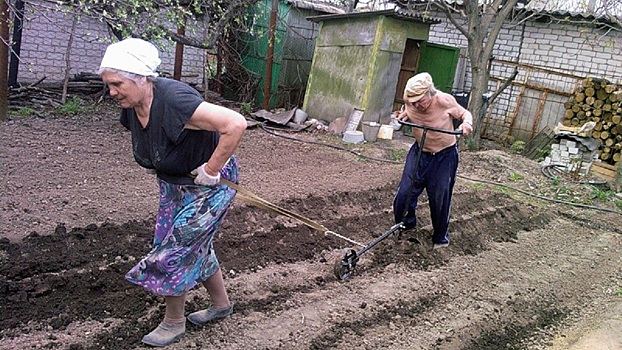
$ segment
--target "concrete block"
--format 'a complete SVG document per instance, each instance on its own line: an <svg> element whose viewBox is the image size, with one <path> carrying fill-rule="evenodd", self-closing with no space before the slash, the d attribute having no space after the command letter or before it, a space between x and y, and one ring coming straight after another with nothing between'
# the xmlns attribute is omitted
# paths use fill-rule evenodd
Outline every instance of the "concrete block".
<svg viewBox="0 0 622 350"><path fill-rule="evenodd" d="M570 154L575 154L575 155L579 154L579 149L575 147L570 147L569 146L568 151Z"/></svg>

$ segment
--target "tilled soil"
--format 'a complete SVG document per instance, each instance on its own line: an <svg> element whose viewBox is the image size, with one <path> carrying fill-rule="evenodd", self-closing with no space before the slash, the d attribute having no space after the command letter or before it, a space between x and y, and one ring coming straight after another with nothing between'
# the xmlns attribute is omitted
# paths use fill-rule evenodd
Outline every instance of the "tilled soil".
<svg viewBox="0 0 622 350"><path fill-rule="evenodd" d="M595 320L609 320L610 332L597 333L602 342L580 349L605 349L608 341L619 350L621 329L616 327L621 309L622 271L621 216L613 201L598 202L590 186L544 178L535 162L500 150L462 151L459 177L452 206L451 245L443 250L431 250L431 230L425 195L417 211L420 223L418 230L388 237L358 257L350 278L342 282L335 273L345 254L372 242L393 226L391 203L401 172L400 159L412 140L397 134L395 140L363 145L345 145L335 137L313 128L281 138L257 128L248 130L238 154L241 166L242 186L277 205L310 218L338 234L318 232L293 219L235 201L215 245L236 312L229 318L200 328L188 324L186 335L169 349L209 348L231 349L569 349L582 342L590 331L602 332ZM157 191L155 180L133 163L128 134L116 123L116 110L103 109L93 118L13 120L2 124L2 237L0 247L0 349L143 349L139 339L159 323L163 314L162 298L151 296L122 277L151 246ZM210 303L203 288L191 290L187 312L206 307ZM553 202L533 195L558 199Z"/></svg>

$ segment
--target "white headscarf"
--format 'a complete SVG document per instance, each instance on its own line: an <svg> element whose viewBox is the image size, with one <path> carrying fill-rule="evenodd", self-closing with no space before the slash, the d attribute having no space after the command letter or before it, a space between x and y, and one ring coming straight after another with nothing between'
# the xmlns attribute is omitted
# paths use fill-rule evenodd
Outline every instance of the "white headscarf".
<svg viewBox="0 0 622 350"><path fill-rule="evenodd" d="M128 38L108 46L100 64L100 71L104 68L110 68L136 74L139 75L157 77L156 69L161 62L158 50L153 44L143 40L135 38Z"/></svg>

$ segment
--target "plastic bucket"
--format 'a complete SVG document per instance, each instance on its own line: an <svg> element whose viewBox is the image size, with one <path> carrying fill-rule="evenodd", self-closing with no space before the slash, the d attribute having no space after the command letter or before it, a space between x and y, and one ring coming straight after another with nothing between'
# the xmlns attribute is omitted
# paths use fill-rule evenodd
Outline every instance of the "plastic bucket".
<svg viewBox="0 0 622 350"><path fill-rule="evenodd" d="M380 128L381 128L381 124L374 122L363 122L362 128L363 136L364 134L364 139L369 142L373 142L377 139Z"/></svg>
<svg viewBox="0 0 622 350"><path fill-rule="evenodd" d="M360 131L345 131L342 139L344 142L351 143L360 143L364 141L364 136L362 132Z"/></svg>
<svg viewBox="0 0 622 350"><path fill-rule="evenodd" d="M308 114L304 111L298 108L297 108L295 112L293 120L295 123L300 124L306 121L308 117Z"/></svg>

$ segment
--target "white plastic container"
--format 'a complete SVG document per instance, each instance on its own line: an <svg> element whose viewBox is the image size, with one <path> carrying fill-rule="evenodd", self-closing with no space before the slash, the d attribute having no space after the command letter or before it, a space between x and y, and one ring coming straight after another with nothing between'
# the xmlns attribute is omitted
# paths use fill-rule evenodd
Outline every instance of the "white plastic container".
<svg viewBox="0 0 622 350"><path fill-rule="evenodd" d="M298 124L304 123L307 119L308 118L308 114L306 112L301 109L297 108L294 115L293 121Z"/></svg>
<svg viewBox="0 0 622 350"><path fill-rule="evenodd" d="M342 139L344 142L351 143L360 143L364 141L364 136L363 132L359 131L345 131Z"/></svg>
<svg viewBox="0 0 622 350"><path fill-rule="evenodd" d="M377 138L379 139L392 140L394 128L390 125L382 125L378 133Z"/></svg>

